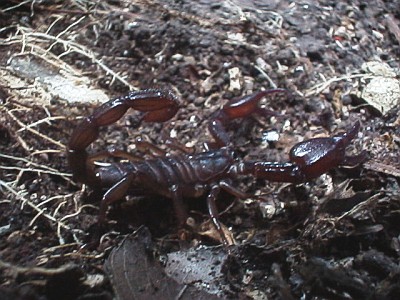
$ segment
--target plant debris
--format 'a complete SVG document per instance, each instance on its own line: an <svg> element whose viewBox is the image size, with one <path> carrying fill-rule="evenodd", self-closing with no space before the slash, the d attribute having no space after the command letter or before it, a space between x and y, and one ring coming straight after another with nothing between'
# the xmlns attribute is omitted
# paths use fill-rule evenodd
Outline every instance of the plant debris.
<svg viewBox="0 0 400 300"><path fill-rule="evenodd" d="M190 276L190 278L180 278L179 281L168 277L166 273L174 262L168 263L165 271L160 263L154 255L155 248L151 239L151 235L147 228L141 227L133 234L127 236L120 246L114 249L105 263L105 271L108 275L115 291L117 299L203 299L219 299L201 291L194 285L190 285L190 280L200 283L207 284L211 284L210 279L204 281L204 276L201 271L187 272L182 273ZM168 260L174 259L174 255L170 253ZM185 260L189 260L188 256ZM176 275L181 277L181 274Z"/></svg>
<svg viewBox="0 0 400 300"><path fill-rule="evenodd" d="M9 0L0 2L0 275L0 299L131 299L133 295L138 299L203 299L224 298L245 299L397 299L399 294L400 232L400 125L399 101L400 3L393 0L285 1L231 0L222 1L158 0L123 1L71 0L62 1ZM207 128L210 116L230 99L264 89L283 88L288 92L263 100L262 105L275 112L274 116L249 118L230 123L229 133L237 156L242 160L287 161L291 146L305 139L335 135L360 120L361 129L348 151L349 155L367 151L368 159L364 164L351 168L337 168L308 183L298 185L273 183L244 176L234 184L250 196L242 201L223 193L217 198L220 217L231 245L225 250L208 226L208 214L204 198L184 199L189 211L188 231L179 230L171 201L160 197L138 197L133 193L110 207L104 229L100 232L97 224L99 195L73 181L66 159L66 148L73 128L101 102L135 89L159 88L172 90L180 99L180 110L175 118L164 124L140 124L134 112L113 126L101 129L100 135L87 152L97 153L110 147L130 152L138 151L135 142L139 137L171 153L178 150L164 141L173 140L185 150L200 152L211 138Z"/></svg>

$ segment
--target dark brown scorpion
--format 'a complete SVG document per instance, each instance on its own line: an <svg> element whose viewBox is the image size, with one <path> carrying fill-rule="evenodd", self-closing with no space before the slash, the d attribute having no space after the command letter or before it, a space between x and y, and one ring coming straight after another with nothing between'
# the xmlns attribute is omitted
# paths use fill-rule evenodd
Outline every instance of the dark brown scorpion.
<svg viewBox="0 0 400 300"><path fill-rule="evenodd" d="M195 154L185 153L140 160L125 152L111 149L97 154L88 154L86 148L98 138L100 128L116 122L131 108L142 113L141 120L148 122L163 122L172 118L180 108L177 99L171 92L155 89L141 90L127 93L127 95L110 100L99 107L81 122L73 132L68 145L68 161L75 180L88 185L93 190L106 190L100 204L99 221L104 222L108 206L126 195L132 187L171 198L181 226L185 223L187 215L182 202L183 197L198 197L207 193L207 206L212 222L221 235L222 240L226 243L216 207L216 200L221 189L239 198L243 198L247 195L234 187L231 182L240 175L251 175L257 178L278 182L300 183L308 181L340 165L354 166L365 160L365 152L355 156L346 156L345 149L356 135L361 125L357 121L351 128L332 137L315 138L295 144L289 154L289 162L243 161L234 158L233 152L229 145L229 138L225 128L227 123L235 119L248 117L253 114L265 115L270 112L259 106L259 101L268 94L284 91L277 89L257 92L247 96L231 100L212 116L209 125L209 130L215 141L217 149ZM93 161L105 157L114 157L122 160L105 166L96 166Z"/></svg>

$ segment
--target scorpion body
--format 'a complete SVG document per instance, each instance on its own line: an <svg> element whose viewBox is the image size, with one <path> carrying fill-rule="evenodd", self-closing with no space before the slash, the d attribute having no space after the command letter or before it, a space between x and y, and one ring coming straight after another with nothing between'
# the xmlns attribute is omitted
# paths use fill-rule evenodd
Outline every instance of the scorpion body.
<svg viewBox="0 0 400 300"><path fill-rule="evenodd" d="M259 107L260 99L271 93L282 92L281 89L263 91L229 101L222 109L213 114L209 123L209 130L214 139L214 145L219 148L195 154L184 153L175 155L157 157L144 160L126 152L113 149L106 150L96 154L88 154L86 148L98 138L100 128L116 122L131 108L142 112L141 121L152 122L163 122L172 118L179 109L178 101L172 93L156 89L131 92L124 96L110 100L99 107L88 117L84 118L80 125L73 132L68 145L68 158L75 180L87 184L94 190L106 190L100 204L99 221L104 222L108 205L122 198L131 190L139 190L145 194L159 194L172 199L181 226L186 222L187 214L181 200L186 197L198 197L207 193L207 205L212 222L221 235L222 241L228 244L217 216L216 199L221 189L241 199L248 196L231 184L239 175L248 175L272 181L298 183L305 182L317 177L331 169L340 165L355 165L365 160L366 156L364 152L355 156L346 156L345 149L360 129L360 123L356 122L349 130L331 137L310 139L297 144L290 150L288 162L241 161L235 158L230 146L230 139L224 127L233 119L244 118L254 114L271 115L270 111ZM106 166L97 166L93 163L98 159L109 157L119 158L125 160L115 163L111 163Z"/></svg>
<svg viewBox="0 0 400 300"><path fill-rule="evenodd" d="M135 185L146 191L154 190L158 194L171 198L173 197L173 193L170 188L178 185L183 197L199 197L205 192L206 185L226 178L228 173L234 162L233 155L225 148L214 151L204 152L192 155L184 154L161 157L140 161L115 164L102 168L98 170L99 177L102 178L102 183L107 187L112 187L115 183L117 177L121 181L127 174L135 174Z"/></svg>

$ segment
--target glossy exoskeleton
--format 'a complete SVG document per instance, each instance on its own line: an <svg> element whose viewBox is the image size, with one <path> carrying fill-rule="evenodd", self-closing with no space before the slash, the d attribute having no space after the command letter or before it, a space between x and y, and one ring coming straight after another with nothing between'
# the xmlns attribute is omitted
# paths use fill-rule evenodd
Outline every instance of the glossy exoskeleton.
<svg viewBox="0 0 400 300"><path fill-rule="evenodd" d="M99 221L104 222L108 205L124 197L132 187L137 187L141 190L159 194L172 199L181 226L185 223L187 214L182 203L183 197L197 197L207 193L207 205L212 222L220 233L223 240L226 244L216 206L216 200L221 189L242 199L246 194L234 187L232 183L239 175L249 175L271 181L297 183L306 182L340 165L355 165L365 160L365 152L355 156L346 156L345 149L356 135L360 127L359 121L346 131L330 137L315 138L298 143L290 150L288 162L242 161L234 158L226 128L227 123L235 119L245 118L255 114L264 115L271 114L268 110L260 108L259 101L268 94L284 91L277 89L257 92L244 97L233 99L210 117L209 130L214 139L214 144L218 148L195 154L184 153L177 155L163 156L147 159L142 159L122 151L111 149L95 154L87 154L87 147L98 138L100 128L116 122L131 108L142 113L141 120L147 122L163 122L172 118L178 110L179 104L172 92L154 89L131 92L124 96L113 99L100 106L89 116L83 119L73 132L68 145L68 161L75 180L88 185L92 190L105 190L100 204ZM124 158L124 161L96 167L94 160L106 157Z"/></svg>

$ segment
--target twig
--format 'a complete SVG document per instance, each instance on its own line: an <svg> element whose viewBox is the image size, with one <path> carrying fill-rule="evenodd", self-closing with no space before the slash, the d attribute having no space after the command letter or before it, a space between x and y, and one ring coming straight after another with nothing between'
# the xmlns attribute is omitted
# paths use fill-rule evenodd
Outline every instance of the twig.
<svg viewBox="0 0 400 300"><path fill-rule="evenodd" d="M276 89L277 87L277 86L265 71L260 67L256 65L254 67L265 77L271 86L272 88Z"/></svg>
<svg viewBox="0 0 400 300"><path fill-rule="evenodd" d="M69 226L58 220L45 212L45 210L41 209L34 204L22 195L21 196L21 192L19 192L12 188L5 182L1 180L0 181L0 186L2 186L7 190L13 194L16 198L22 202L22 205L26 204L37 212L39 213L51 221L55 222L63 228L68 230L72 229Z"/></svg>
<svg viewBox="0 0 400 300"><path fill-rule="evenodd" d="M336 77L331 78L328 80L321 83L319 83L315 85L306 91L305 95L306 97L320 93L330 86L332 83L344 80L348 80L357 78L370 79L375 78L376 76L368 74L354 74L352 75L347 75L339 77L334 76Z"/></svg>
<svg viewBox="0 0 400 300"><path fill-rule="evenodd" d="M61 173L57 171L50 171L39 169L25 168L13 166L4 166L0 165L0 169L7 170L16 170L24 172L33 172L47 174L65 176L72 176L71 174L65 173Z"/></svg>
<svg viewBox="0 0 400 300"><path fill-rule="evenodd" d="M33 0L26 0L22 2L13 6L0 10L3 12L6 12L17 8L21 6L25 5L32 1Z"/></svg>
<svg viewBox="0 0 400 300"><path fill-rule="evenodd" d="M49 276L63 273L72 268L78 267L71 264L69 264L65 265L58 268L53 268L31 267L20 267L1 260L0 261L0 269L10 269L14 271L19 274L21 273L27 275L32 274L47 275Z"/></svg>
<svg viewBox="0 0 400 300"><path fill-rule="evenodd" d="M378 199L379 201L382 196L382 193L378 193L372 196L366 200L361 202L356 205L351 209L335 219L340 220L348 216L351 216L362 211L362 209L369 209L378 203Z"/></svg>
<svg viewBox="0 0 400 300"><path fill-rule="evenodd" d="M113 80L118 80L125 85L134 90L138 89L125 80L124 78L112 70L99 59L96 56L94 52L82 45L72 41L63 39L59 37L61 35L53 36L47 33L35 32L28 28L20 26L18 28L17 35L7 39L0 39L1 42L6 45L18 43L22 44L21 52L19 54L11 56L8 63L16 56L25 55L27 54L26 48L29 46L31 49L30 54L35 55L42 59L43 59L59 68L59 66L55 65L54 61L58 61L64 68L68 68L69 72L75 73L74 70L61 60L62 57L71 53L78 53L88 58L102 69L113 77ZM50 49L56 44L61 44L66 49L65 52L56 57L51 54ZM45 49L39 46L38 43L48 43L53 42L50 46ZM50 55L53 60L53 62L45 58ZM85 17L83 17L69 27L81 21ZM67 34L65 30L60 34ZM74 35L69 33L69 37Z"/></svg>
<svg viewBox="0 0 400 300"><path fill-rule="evenodd" d="M65 215L59 220L64 221L70 218L75 217L81 213L83 209L87 208L96 209L97 209L98 211L99 207L93 205L87 204L79 207L77 211L71 214Z"/></svg>
<svg viewBox="0 0 400 300"><path fill-rule="evenodd" d="M67 118L64 116L56 116L52 117L47 117L43 119L39 120L28 125L24 125L26 126L17 130L17 132L21 132L28 129L29 128L34 127L43 123L46 123L50 125L52 123L49 121L60 120L64 120Z"/></svg>
<svg viewBox="0 0 400 300"><path fill-rule="evenodd" d="M34 134L56 145L62 149L66 149L66 146L59 142L29 127L21 121L9 110L7 112L13 120L17 122L20 126Z"/></svg>
<svg viewBox="0 0 400 300"><path fill-rule="evenodd" d="M0 157L24 162L30 165L38 167L42 167L43 169L52 171L56 173L57 174L61 174L57 169L51 168L45 165L41 165L31 161L25 158L14 156L3 154L0 153ZM70 176L70 174L65 174L66 176Z"/></svg>
<svg viewBox="0 0 400 300"><path fill-rule="evenodd" d="M1 168L8 169L16 169L22 171L28 171L32 172L45 173L54 175L58 175L62 177L68 181L72 181L67 177L71 177L72 175L68 173L62 173L58 170L47 166L45 165L38 164L29 160L25 158L13 156L8 155L0 153L0 157L2 157L8 159L20 161L24 162L32 166L40 168L38 169L25 168L13 167L1 166Z"/></svg>
<svg viewBox="0 0 400 300"><path fill-rule="evenodd" d="M391 14L386 14L385 17L386 23L391 33L394 35L398 42L399 45L400 43L400 29L396 22Z"/></svg>

